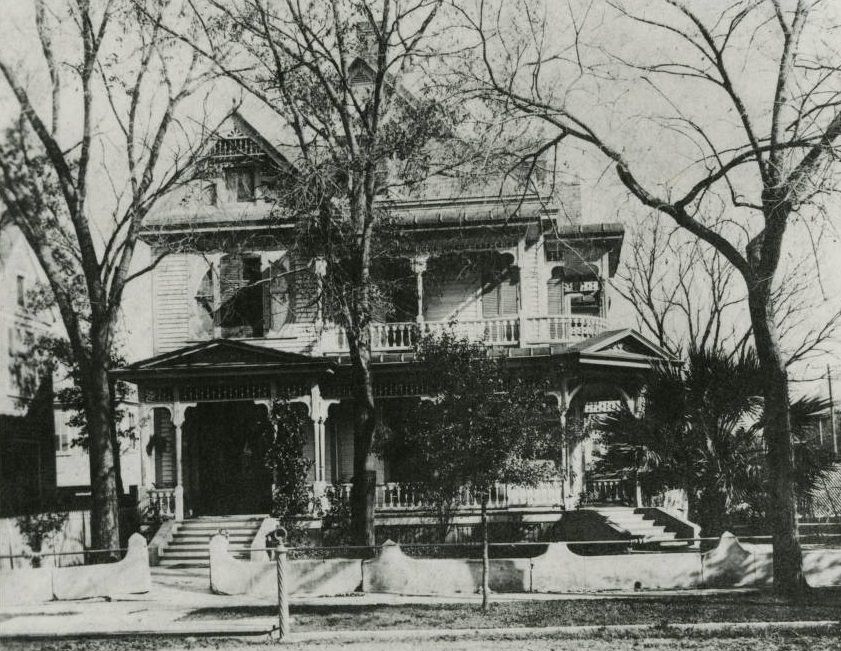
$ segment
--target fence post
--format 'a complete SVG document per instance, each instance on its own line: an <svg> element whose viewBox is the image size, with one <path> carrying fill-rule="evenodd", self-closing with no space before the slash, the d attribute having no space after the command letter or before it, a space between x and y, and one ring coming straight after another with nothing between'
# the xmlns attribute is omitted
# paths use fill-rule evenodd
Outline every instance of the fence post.
<svg viewBox="0 0 841 651"><path fill-rule="evenodd" d="M290 624L289 621L288 570L287 549L285 544L286 532L281 527L277 530L282 533L279 537L279 543L275 550L277 580L278 602L278 639L283 640L288 637Z"/></svg>

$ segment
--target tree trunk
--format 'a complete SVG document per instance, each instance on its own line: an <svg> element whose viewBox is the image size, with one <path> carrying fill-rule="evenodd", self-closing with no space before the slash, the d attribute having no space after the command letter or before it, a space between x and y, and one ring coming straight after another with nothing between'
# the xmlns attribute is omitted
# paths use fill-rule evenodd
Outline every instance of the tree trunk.
<svg viewBox="0 0 841 651"><path fill-rule="evenodd" d="M489 608L489 539L487 511L488 499L487 492L482 496L481 511L482 541L483 544L482 557L482 611L487 612Z"/></svg>
<svg viewBox="0 0 841 651"><path fill-rule="evenodd" d="M119 524L119 506L114 458L115 452L113 445L111 421L112 417L110 387L105 364L92 361L84 389L87 393L85 402L89 441L88 449L91 485L91 540L93 549L118 549L120 545ZM100 560L115 560L119 558L119 551L114 553L97 555Z"/></svg>
<svg viewBox="0 0 841 651"><path fill-rule="evenodd" d="M794 459L789 404L787 371L780 352L778 335L769 293L765 287L748 286L748 301L756 348L762 374L765 422L764 435L766 443L771 505L769 515L773 541L774 588L779 593L791 596L799 596L808 588L802 570L802 557L796 517L796 500L794 476Z"/></svg>
<svg viewBox="0 0 841 651"><path fill-rule="evenodd" d="M375 510L368 486L370 473L375 473L374 458L371 452L373 444L376 419L370 363L370 336L367 327L348 337L354 369L355 380L353 390L355 395L354 430L354 474L351 495L351 516L355 542L360 545L375 546Z"/></svg>

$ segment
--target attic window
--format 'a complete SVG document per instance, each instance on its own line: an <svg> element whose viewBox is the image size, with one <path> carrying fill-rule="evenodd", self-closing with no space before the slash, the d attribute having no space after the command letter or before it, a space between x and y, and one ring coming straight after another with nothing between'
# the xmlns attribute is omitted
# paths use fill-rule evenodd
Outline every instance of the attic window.
<svg viewBox="0 0 841 651"><path fill-rule="evenodd" d="M255 198L255 169L248 167L240 167L238 168L230 168L225 170L226 185L230 197L235 198L237 202L253 201Z"/></svg>

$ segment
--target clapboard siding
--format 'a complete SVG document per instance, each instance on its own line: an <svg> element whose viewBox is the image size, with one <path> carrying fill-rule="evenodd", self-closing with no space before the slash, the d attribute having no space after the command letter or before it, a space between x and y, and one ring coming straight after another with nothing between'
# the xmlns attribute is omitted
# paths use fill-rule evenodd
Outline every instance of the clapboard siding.
<svg viewBox="0 0 841 651"><path fill-rule="evenodd" d="M186 255L171 255L166 258L155 268L153 281L154 287L154 345L156 354L176 349L187 344L190 337L190 307L188 294L190 275L190 261Z"/></svg>

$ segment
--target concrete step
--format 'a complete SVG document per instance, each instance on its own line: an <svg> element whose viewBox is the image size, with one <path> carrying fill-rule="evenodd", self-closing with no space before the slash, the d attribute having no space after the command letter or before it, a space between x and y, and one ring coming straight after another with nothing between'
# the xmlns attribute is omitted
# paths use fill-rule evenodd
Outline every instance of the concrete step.
<svg viewBox="0 0 841 651"><path fill-rule="evenodd" d="M230 552L236 558L246 560L250 559L250 547L264 519L264 515L237 515L233 516L206 516L182 521L176 530L170 543L161 551L160 562L161 566L204 567L209 566L209 541L222 529L228 534Z"/></svg>
<svg viewBox="0 0 841 651"><path fill-rule="evenodd" d="M180 537L176 536L172 539L171 544L208 544L211 539L210 537ZM230 547L240 544L250 545L253 540L254 536L245 536L237 537L228 537Z"/></svg>

